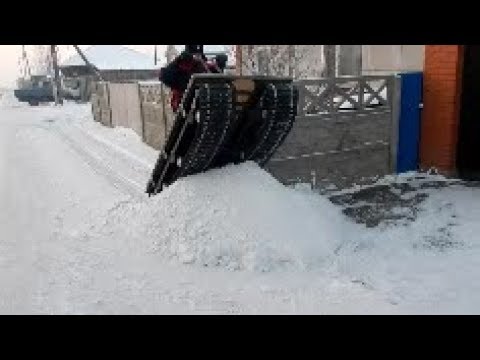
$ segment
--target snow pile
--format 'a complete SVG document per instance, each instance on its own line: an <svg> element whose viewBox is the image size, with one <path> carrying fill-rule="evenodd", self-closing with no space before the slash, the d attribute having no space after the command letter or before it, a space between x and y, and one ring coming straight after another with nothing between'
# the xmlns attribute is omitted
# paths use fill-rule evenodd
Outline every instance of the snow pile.
<svg viewBox="0 0 480 360"><path fill-rule="evenodd" d="M5 108L21 107L25 107L30 106L26 103L22 103L17 100L14 94L13 90L7 90L3 91L3 89L0 95L0 107Z"/></svg>
<svg viewBox="0 0 480 360"><path fill-rule="evenodd" d="M279 269L308 269L324 263L332 256L341 239L342 230L349 226L338 209L325 198L285 187L252 162L221 169L179 180L156 197L137 203L128 202L109 214L108 224L104 226L102 232L110 237L127 238L132 250L143 241L146 246L152 246L162 257L205 266L218 266L233 270L268 271Z"/></svg>

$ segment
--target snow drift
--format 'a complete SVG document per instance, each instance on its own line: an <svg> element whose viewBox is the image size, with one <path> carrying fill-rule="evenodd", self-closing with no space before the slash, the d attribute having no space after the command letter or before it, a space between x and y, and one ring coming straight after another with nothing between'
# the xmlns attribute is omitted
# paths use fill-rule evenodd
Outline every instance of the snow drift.
<svg viewBox="0 0 480 360"><path fill-rule="evenodd" d="M142 242L165 258L206 266L219 266L234 270L268 271L287 268L304 269L323 264L330 259L341 240L342 229L352 225L347 222L339 210L325 198L302 191L285 187L255 164L246 163L239 165L233 165L180 180L154 198L135 203L127 202L110 212L108 224L104 224L102 232L109 236L127 239L132 249Z"/></svg>
<svg viewBox="0 0 480 360"><path fill-rule="evenodd" d="M19 107L25 107L30 106L26 103L22 103L18 101L14 94L14 90L2 90L0 96L0 107L6 108Z"/></svg>

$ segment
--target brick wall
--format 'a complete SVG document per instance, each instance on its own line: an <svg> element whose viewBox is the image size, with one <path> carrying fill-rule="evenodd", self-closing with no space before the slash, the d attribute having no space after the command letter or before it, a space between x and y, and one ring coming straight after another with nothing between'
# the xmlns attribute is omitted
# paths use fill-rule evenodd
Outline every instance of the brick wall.
<svg viewBox="0 0 480 360"><path fill-rule="evenodd" d="M424 83L423 101L424 105L422 120L420 154L420 165L423 170L434 167L447 174L455 173L455 161L457 140L463 59L463 47L459 45L426 45L425 50Z"/></svg>

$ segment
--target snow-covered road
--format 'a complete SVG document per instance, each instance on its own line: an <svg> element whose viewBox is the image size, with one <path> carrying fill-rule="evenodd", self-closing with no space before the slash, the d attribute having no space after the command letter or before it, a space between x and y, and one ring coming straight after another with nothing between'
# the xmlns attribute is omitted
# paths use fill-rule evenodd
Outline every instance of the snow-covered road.
<svg viewBox="0 0 480 360"><path fill-rule="evenodd" d="M140 142L132 132L124 129L107 129L92 121L89 106L68 104L62 108L14 106L4 100L0 112L0 313L95 314L276 314L381 313L480 312L480 289L475 276L480 270L480 253L475 243L479 228L472 219L480 213L478 204L455 214L467 219L463 228L458 217L458 236L468 238L463 247L444 253L411 246L417 237L429 233L424 220L442 222L456 210L437 211L437 205L445 198L432 196L432 210L412 225L388 229L367 229L348 220L337 206L310 191L287 189L252 164L219 170L178 182L159 196L148 200L143 191L157 153ZM448 202L480 200L478 189L451 190Z"/></svg>

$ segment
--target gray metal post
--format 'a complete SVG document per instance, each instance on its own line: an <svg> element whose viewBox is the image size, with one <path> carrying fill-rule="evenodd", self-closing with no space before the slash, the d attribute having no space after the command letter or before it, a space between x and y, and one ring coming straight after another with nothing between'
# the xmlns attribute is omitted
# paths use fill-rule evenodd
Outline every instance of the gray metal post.
<svg viewBox="0 0 480 360"><path fill-rule="evenodd" d="M62 93L59 69L58 64L58 60L57 56L56 45L50 45L51 47L51 53L52 63L54 71L55 83L54 95L55 99L55 104L58 105L62 105L63 104Z"/></svg>
<svg viewBox="0 0 480 360"><path fill-rule="evenodd" d="M324 45L324 53L326 65L325 70L325 77L328 78L335 78L336 66L336 45Z"/></svg>
<svg viewBox="0 0 480 360"><path fill-rule="evenodd" d="M401 78L398 74L392 77L391 86L388 87L392 94L386 94L391 97L392 115L391 129L390 150L390 168L392 173L396 173L397 162L397 158L399 135L399 127L401 103Z"/></svg>

